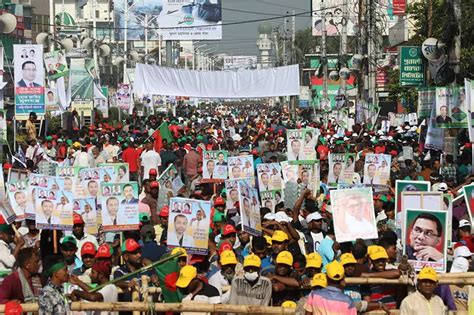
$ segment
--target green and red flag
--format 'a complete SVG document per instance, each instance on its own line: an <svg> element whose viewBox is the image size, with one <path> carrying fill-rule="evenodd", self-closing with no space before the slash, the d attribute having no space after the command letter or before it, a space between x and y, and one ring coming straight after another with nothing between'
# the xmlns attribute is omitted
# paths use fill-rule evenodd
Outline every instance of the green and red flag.
<svg viewBox="0 0 474 315"><path fill-rule="evenodd" d="M176 286L176 282L179 276L179 272L178 259L174 258L162 264L156 266L154 269L158 277L163 296L166 303L178 303L182 301L182 296Z"/></svg>
<svg viewBox="0 0 474 315"><path fill-rule="evenodd" d="M154 148L156 152L160 152L160 151L163 146L163 140L167 140L168 142L169 143L173 141L174 139L167 122L163 122L154 132L153 135L154 140L155 138L154 144Z"/></svg>

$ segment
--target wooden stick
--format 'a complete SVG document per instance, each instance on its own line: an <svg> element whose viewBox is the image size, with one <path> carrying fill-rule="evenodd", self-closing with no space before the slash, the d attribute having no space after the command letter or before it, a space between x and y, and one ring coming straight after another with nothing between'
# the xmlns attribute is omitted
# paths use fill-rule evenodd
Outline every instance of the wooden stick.
<svg viewBox="0 0 474 315"><path fill-rule="evenodd" d="M349 277L345 279L345 284L374 284L407 285L414 285L412 280L405 277L401 277L398 279L371 278L353 277ZM445 284L466 285L474 285L474 278L449 277L448 274L442 277L439 277L439 284Z"/></svg>
<svg viewBox="0 0 474 315"><path fill-rule="evenodd" d="M54 254L57 254L58 253L57 242L57 230L53 230L53 248Z"/></svg>

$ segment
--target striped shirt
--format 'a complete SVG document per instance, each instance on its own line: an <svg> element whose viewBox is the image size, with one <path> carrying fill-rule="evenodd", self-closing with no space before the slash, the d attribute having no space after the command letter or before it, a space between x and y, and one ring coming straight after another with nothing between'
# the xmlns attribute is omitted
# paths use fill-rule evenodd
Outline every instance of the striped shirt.
<svg viewBox="0 0 474 315"><path fill-rule="evenodd" d="M355 305L351 298L343 293L343 291L337 288L332 286L327 286L329 287L317 290L313 290L308 297L307 301L304 307L306 311L310 312L314 315L356 315L357 313Z"/></svg>

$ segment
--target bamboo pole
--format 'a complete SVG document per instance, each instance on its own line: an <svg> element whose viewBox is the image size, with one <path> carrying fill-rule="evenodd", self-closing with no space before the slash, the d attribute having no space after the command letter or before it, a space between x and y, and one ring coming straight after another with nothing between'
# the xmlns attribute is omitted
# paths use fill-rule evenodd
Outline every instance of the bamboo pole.
<svg viewBox="0 0 474 315"><path fill-rule="evenodd" d="M140 303L140 295L138 290L134 290L132 293L132 304L133 302L137 303ZM134 309L132 313L134 315L140 315L140 310L136 310Z"/></svg>
<svg viewBox="0 0 474 315"><path fill-rule="evenodd" d="M356 277L348 277L344 279L346 284L376 284L399 285L415 285L411 279L405 277L401 277L398 279L371 278ZM439 278L438 284L443 284L468 285L474 285L474 278L470 277L470 278L456 276L454 277L450 277L451 274L447 274Z"/></svg>
<svg viewBox="0 0 474 315"><path fill-rule="evenodd" d="M237 305L215 304L185 303L154 303L154 310L157 312L200 312L223 313L256 314L280 315L295 314L296 309L292 308L273 307L263 306ZM73 302L71 305L71 311L129 311L144 312L149 310L150 304L143 302L117 302L113 303L93 302ZM29 304L22 304L22 308L23 312L38 312L38 304L34 303ZM5 307L4 305L0 305L0 313L4 313Z"/></svg>

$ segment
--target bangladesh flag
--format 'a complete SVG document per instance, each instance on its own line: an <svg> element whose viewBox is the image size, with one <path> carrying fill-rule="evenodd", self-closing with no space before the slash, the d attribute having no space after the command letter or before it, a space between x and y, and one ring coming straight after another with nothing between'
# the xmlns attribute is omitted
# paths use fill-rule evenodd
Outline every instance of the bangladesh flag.
<svg viewBox="0 0 474 315"><path fill-rule="evenodd" d="M177 258L174 258L162 264L158 265L154 268L159 280L160 285L164 299L166 303L178 303L182 301L182 297L178 290L176 286L176 282L179 276L179 268Z"/></svg>
<svg viewBox="0 0 474 315"><path fill-rule="evenodd" d="M163 145L163 141L164 139L168 141L168 143L172 142L174 139L172 134L169 128L168 122L164 122L157 128L153 134L154 140L155 138L154 144L154 148L156 152L160 152L161 149Z"/></svg>

